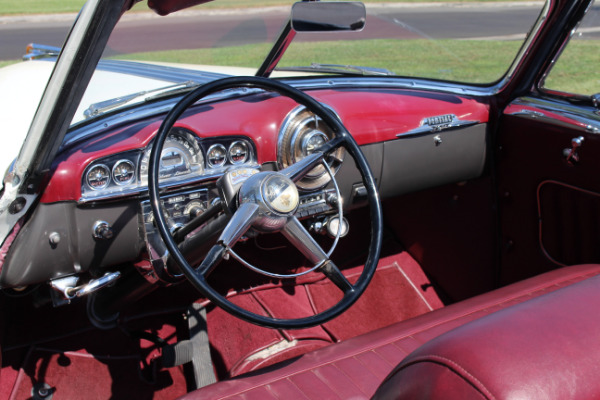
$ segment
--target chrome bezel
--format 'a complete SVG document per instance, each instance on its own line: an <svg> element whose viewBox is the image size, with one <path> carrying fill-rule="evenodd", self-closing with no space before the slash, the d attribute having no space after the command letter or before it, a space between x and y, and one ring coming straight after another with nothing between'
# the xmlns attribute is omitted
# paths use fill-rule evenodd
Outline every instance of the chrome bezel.
<svg viewBox="0 0 600 400"><path fill-rule="evenodd" d="M210 146L207 152L206 157L206 161L209 167L214 168L219 168L223 166L224 166L227 161L228 157L228 152L224 145L218 143L211 146ZM210 155L211 151L216 148L218 148L222 149L224 157L223 158L222 162L216 163L212 163Z"/></svg>
<svg viewBox="0 0 600 400"><path fill-rule="evenodd" d="M95 191L102 190L106 188L110 185L112 178L111 170L104 164L94 164L88 168L85 179L86 183L86 184L90 189ZM103 168L106 172L106 174L108 178L105 184L101 186L95 187L91 185L90 184L89 180L91 171L95 169L96 168Z"/></svg>
<svg viewBox="0 0 600 400"><path fill-rule="evenodd" d="M279 169L284 169L300 160L304 157L303 150L304 143L308 136L315 134L317 132L322 134L331 140L336 136L333 130L319 117L304 106L300 105L293 109L286 117L279 131L277 160ZM295 184L303 191L311 191L321 189L331 182L332 177L328 174L323 165L320 165L311 171L302 179ZM341 166L345 155L345 149L341 147L334 151L332 159L329 163L334 176ZM335 114L338 119L340 118L331 107L323 105Z"/></svg>
<svg viewBox="0 0 600 400"><path fill-rule="evenodd" d="M111 177L114 183L119 186L126 186L130 184L135 180L136 176L136 168L133 162L127 159L121 159L116 162L113 166L111 173ZM117 168L121 163L123 163L128 164L133 172L132 176L126 181L122 182L117 180L115 177L115 172Z"/></svg>
<svg viewBox="0 0 600 400"><path fill-rule="evenodd" d="M229 160L231 164L236 165L243 164L247 162L249 160L250 156L250 148L248 144L244 141L240 140L236 140L230 144L228 149L227 152L227 157ZM235 161L231 155L231 149L236 145L242 145L245 149L246 153L244 159L241 161Z"/></svg>

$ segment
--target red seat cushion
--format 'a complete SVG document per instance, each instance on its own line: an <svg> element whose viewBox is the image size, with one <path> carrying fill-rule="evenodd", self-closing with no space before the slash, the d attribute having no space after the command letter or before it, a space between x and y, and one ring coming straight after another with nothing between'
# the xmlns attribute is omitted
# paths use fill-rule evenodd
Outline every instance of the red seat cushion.
<svg viewBox="0 0 600 400"><path fill-rule="evenodd" d="M453 400L482 399L600 399L599 367L600 363L600 320L597 316L600 309L600 275L486 316L442 335L422 346L412 353L391 373L377 392L375 399L415 399L419 398Z"/></svg>
<svg viewBox="0 0 600 400"><path fill-rule="evenodd" d="M295 360L229 380L217 383L185 395L184 399L284 399L370 398L391 371L410 353L425 343L453 329L492 313L573 284L600 273L600 265L583 265L559 269L467 300L369 333L304 355Z"/></svg>

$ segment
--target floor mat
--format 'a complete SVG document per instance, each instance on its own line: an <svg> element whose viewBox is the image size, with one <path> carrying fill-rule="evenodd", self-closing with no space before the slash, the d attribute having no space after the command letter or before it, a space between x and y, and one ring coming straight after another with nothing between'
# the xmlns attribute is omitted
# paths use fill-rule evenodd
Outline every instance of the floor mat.
<svg viewBox="0 0 600 400"><path fill-rule="evenodd" d="M183 374L173 369L156 371L154 377L150 372L145 380L138 371L139 359L135 357L127 356L119 358L100 358L89 354L74 352L57 353L51 350L43 349L34 349L30 354L23 369L20 371L16 387L11 398L16 400L32 398L34 393L45 390L56 398L69 399L134 399L175 398L186 392L186 386Z"/></svg>
<svg viewBox="0 0 600 400"><path fill-rule="evenodd" d="M126 331L118 329L102 331L93 328L70 337L32 346L20 365L12 392L9 398L13 400L45 398L42 394L50 394L57 399L175 399L188 391L183 367L162 368L159 361L160 345L154 339L159 337L168 343L181 339L174 325L160 322L150 329L142 331ZM14 363L12 368L6 365L2 372L15 368Z"/></svg>
<svg viewBox="0 0 600 400"><path fill-rule="evenodd" d="M406 251L395 255L381 259L376 273L364 294L352 307L338 317L324 324L324 328L337 340L343 340L398 322L420 315L443 306L433 287L416 262ZM318 312L325 310L341 298L341 292L328 280L308 285L308 289L315 307ZM360 272L356 272L346 276L353 283L358 279Z"/></svg>
<svg viewBox="0 0 600 400"><path fill-rule="evenodd" d="M341 315L326 324L312 328L296 330L277 330L260 327L240 320L218 308L208 311L209 335L213 353L213 360L220 378L239 375L276 362L343 340L425 313L443 306L433 287L415 260L406 252L401 251L391 256L381 258L377 271L368 288L355 305ZM341 298L341 291L327 279L320 279L289 287L271 287L232 296L228 299L255 313L280 318L294 318L305 317L324 310ZM362 269L360 265L344 272L351 282L356 282Z"/></svg>

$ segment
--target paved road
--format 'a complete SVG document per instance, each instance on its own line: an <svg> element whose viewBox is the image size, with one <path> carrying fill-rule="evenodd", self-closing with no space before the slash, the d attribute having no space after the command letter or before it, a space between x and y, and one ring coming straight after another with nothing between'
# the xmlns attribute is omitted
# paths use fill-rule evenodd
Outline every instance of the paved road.
<svg viewBox="0 0 600 400"><path fill-rule="evenodd" d="M227 46L261 42L273 42L287 16L288 8L272 7L251 13L238 11L213 11L207 16L205 12L193 11L167 17L158 17L149 13L135 14L122 20L110 40L106 54L152 51L156 50ZM358 34L353 34L352 38L379 37L385 38L392 37L471 38L502 37L508 39L522 37L535 20L541 7L541 3L521 4L485 4L479 5L472 4L461 6L437 5L433 7L413 7L405 5L391 8L370 7L366 30ZM0 60L19 59L27 44L32 42L58 46L62 45L75 15L62 16L38 16L23 18L0 18ZM317 34L311 34L297 40L318 40L324 37Z"/></svg>

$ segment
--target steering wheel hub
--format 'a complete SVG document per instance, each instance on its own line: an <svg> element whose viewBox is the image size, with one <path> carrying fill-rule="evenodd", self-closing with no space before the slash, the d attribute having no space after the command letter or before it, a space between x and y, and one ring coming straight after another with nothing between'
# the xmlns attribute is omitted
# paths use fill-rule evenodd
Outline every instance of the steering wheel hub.
<svg viewBox="0 0 600 400"><path fill-rule="evenodd" d="M267 206L274 212L283 215L289 215L295 212L299 204L299 193L294 183L288 178L282 175L276 174L266 178L261 186L262 196Z"/></svg>

